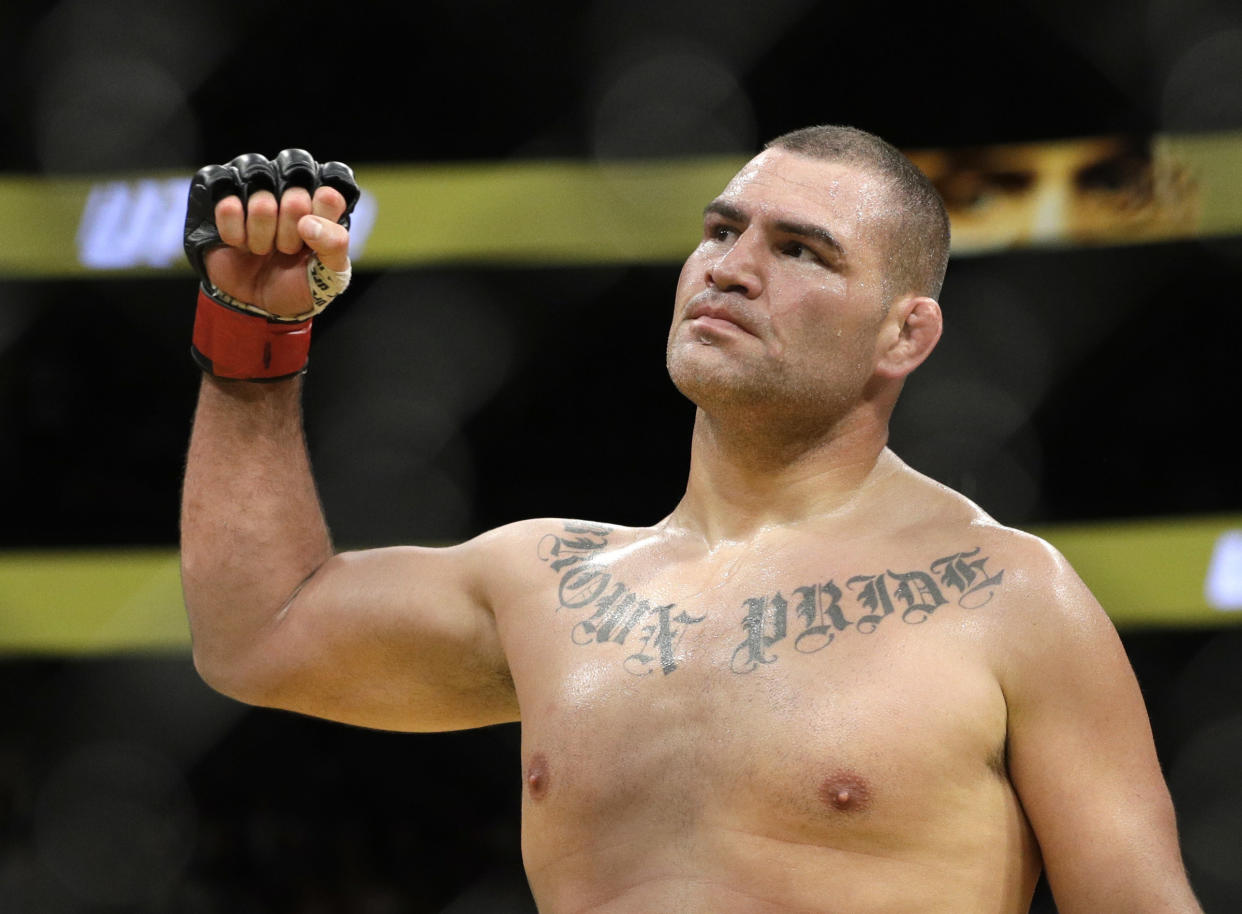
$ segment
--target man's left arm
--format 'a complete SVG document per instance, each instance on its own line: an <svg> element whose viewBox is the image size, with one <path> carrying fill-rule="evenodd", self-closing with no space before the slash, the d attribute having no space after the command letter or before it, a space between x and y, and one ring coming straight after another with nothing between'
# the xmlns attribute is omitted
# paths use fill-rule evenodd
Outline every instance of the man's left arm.
<svg viewBox="0 0 1242 914"><path fill-rule="evenodd" d="M1060 914L1203 914L1187 880L1179 846L1173 805L1158 761L1144 699L1118 634L1100 605L1062 557L1049 548L1036 558L1025 582L1017 582L1022 604L1008 622L1001 676L1009 711L1008 755L1010 775L1044 856L1045 870Z"/></svg>

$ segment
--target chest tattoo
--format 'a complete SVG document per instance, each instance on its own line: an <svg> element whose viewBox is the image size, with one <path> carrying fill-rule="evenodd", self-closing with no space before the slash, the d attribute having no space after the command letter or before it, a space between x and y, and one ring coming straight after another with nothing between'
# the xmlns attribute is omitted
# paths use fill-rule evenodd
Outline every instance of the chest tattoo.
<svg viewBox="0 0 1242 914"><path fill-rule="evenodd" d="M572 641L580 645L609 642L638 648L624 659L624 668L633 675L646 676L658 669L666 676L677 669L676 648L688 628L707 617L694 617L683 611L674 613L677 604L655 605L640 596L593 559L607 546L611 528L566 524L564 535L548 534L539 543L539 557L561 575L557 593L560 608L590 612L589 616L576 623L571 632Z"/></svg>
<svg viewBox="0 0 1242 914"><path fill-rule="evenodd" d="M991 560L977 548L936 558L924 569L862 573L815 583L744 599L740 607L743 638L731 655L731 669L741 675L778 660L777 646L790 646L798 653L809 654L822 650L851 628L860 635L871 635L891 616L911 625L921 624L950 601L962 609L977 609L988 603L1002 583L1004 569L992 571L986 567ZM566 524L563 533L545 535L538 544L538 557L560 576L557 591L558 607L584 615L571 629L571 640L578 645L612 643L634 649L623 661L626 671L642 677L659 670L666 677L678 668L677 647L689 629L707 618L707 614L695 616L671 603L660 605L642 597L621 580L601 560L613 531L604 525Z"/></svg>
<svg viewBox="0 0 1242 914"><path fill-rule="evenodd" d="M952 599L960 608L975 609L988 603L1003 580L1003 569L990 574L985 567L990 559L976 550L954 553L931 561L929 571L885 572L853 575L845 579L844 591L833 579L792 588L789 599L780 590L771 595L751 597L742 602L745 613L741 623L745 635L732 654L731 666L735 673L746 673L779 659L772 649L790 636L790 628L794 629L792 648L801 653L814 653L826 647L850 628L863 635L872 635L885 620L895 615L907 624L920 624Z"/></svg>

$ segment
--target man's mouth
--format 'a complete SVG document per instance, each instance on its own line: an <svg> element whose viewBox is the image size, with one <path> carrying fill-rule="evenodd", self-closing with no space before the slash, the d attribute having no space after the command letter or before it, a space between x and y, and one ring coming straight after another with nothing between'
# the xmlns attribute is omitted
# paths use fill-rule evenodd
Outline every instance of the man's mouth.
<svg viewBox="0 0 1242 914"><path fill-rule="evenodd" d="M692 302L685 319L706 330L715 330L723 332L741 331L754 336L749 317L743 310L715 296L701 296Z"/></svg>

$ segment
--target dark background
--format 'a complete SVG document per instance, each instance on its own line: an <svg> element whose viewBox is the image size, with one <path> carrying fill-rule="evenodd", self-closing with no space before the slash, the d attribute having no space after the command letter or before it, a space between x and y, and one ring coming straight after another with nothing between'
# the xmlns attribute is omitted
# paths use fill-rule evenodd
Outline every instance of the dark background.
<svg viewBox="0 0 1242 914"><path fill-rule="evenodd" d="M1224 2L869 4L684 0L518 4L481 0L359 4L7 2L0 13L9 53L0 56L0 171L44 176L176 169L299 145L353 163L745 154L776 133L812 122L855 123L907 148L1242 128L1242 9ZM516 729L433 735L377 734L234 705L202 687L185 657L11 658L0 664L0 912L521 912ZM309 438L333 532L341 546L453 540L507 521L544 514L649 524L672 508L684 483L691 411L663 376L662 347L678 265L561 269L484 268L368 271L363 261L352 293L319 320L306 394ZM1234 333L1242 238L1125 247L1023 251L954 260L943 299L949 327L945 342L911 385L893 428L897 452L1013 525L1242 511L1237 455L1238 367ZM197 378L187 355L194 285L188 275L170 278L0 282L0 547L174 546L178 487ZM1242 640L1228 629L1125 631L1178 807L1191 877L1210 914L1242 909Z"/></svg>

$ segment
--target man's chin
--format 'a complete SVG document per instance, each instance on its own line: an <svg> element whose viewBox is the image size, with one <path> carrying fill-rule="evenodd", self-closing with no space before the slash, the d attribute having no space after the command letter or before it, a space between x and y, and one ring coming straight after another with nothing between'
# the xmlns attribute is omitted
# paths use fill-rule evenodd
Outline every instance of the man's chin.
<svg viewBox="0 0 1242 914"><path fill-rule="evenodd" d="M666 365L670 379L681 393L701 408L711 410L722 407L736 407L759 404L772 397L775 392L771 373L762 371L756 366L747 366L709 346L692 345L688 347L670 347Z"/></svg>

